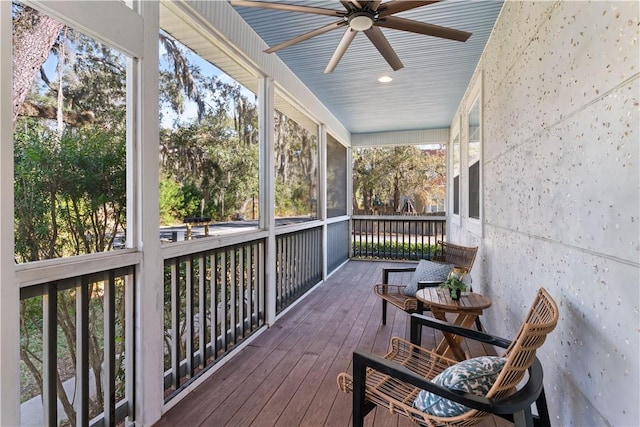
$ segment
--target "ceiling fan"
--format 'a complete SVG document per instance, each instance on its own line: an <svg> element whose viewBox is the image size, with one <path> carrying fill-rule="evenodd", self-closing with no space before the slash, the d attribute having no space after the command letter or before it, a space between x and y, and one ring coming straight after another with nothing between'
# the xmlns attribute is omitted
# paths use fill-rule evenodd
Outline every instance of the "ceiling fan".
<svg viewBox="0 0 640 427"><path fill-rule="evenodd" d="M363 31L395 72L404 66L379 27L387 28L415 33L464 42L470 37L472 33L394 16L394 14L435 3L441 0L422 1L394 0L384 2L377 0L344 0L340 1L345 10L340 10L294 4L247 0L230 0L233 6L249 7L280 10L338 17L337 21L318 28L269 48L265 52L272 53L338 28L346 27L346 30L324 72L332 73L359 31Z"/></svg>

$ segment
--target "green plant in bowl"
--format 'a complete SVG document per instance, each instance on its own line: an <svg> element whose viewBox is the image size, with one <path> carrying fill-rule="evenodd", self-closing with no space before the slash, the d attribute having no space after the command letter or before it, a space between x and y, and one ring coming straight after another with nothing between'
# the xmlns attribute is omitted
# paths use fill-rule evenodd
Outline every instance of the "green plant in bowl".
<svg viewBox="0 0 640 427"><path fill-rule="evenodd" d="M465 272L458 269L454 268L448 277L446 281L439 285L440 288L447 289L450 295L453 300L458 300L461 293L466 291L467 287L463 280Z"/></svg>

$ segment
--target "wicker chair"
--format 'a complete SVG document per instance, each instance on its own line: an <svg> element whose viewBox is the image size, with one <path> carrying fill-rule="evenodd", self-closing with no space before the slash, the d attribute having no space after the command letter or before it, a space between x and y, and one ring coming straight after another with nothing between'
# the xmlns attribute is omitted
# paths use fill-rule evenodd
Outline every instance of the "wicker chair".
<svg viewBox="0 0 640 427"><path fill-rule="evenodd" d="M417 299L414 297L405 295L404 292L406 285L395 285L389 284L389 273L396 272L408 272L415 271L416 267L394 268L387 268L383 269L383 276L382 284L378 284L374 286L374 291L382 300L382 324L386 324L387 304L390 303L400 309L411 314L421 311ZM441 241L437 241L441 248L435 255L431 261L447 263L464 270L469 273L473 265L478 248L476 247L467 247ZM441 282L418 282L418 288L422 288L430 286L437 286Z"/></svg>
<svg viewBox="0 0 640 427"><path fill-rule="evenodd" d="M353 392L353 426L362 426L366 414L377 405L390 411L407 417L414 422L430 426L471 426L479 423L491 413L513 421L517 425L532 425L536 421L542 425L550 425L542 381L543 373L541 365L536 356L536 350L544 343L547 334L555 328L559 315L557 305L545 289L541 288L514 340L510 341L481 332L458 327L423 315L413 314L411 326L413 338L415 328L422 324L506 349L502 356L506 358L505 366L498 371L496 379L485 396L451 390L431 382L434 377L457 362L396 337L391 339L391 350L384 358L359 351L353 352L353 376L346 373L338 374L338 387L344 392ZM454 417L439 417L421 411L412 405L420 390L425 390L449 400L457 402L472 409ZM533 417L531 411L531 406L535 401L539 416ZM528 369L529 373L527 382L516 390Z"/></svg>

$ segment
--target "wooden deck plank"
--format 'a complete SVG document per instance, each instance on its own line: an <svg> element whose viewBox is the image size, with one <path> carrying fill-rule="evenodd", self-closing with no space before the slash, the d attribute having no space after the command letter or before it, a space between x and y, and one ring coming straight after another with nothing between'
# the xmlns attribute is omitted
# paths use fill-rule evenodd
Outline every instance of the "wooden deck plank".
<svg viewBox="0 0 640 427"><path fill-rule="evenodd" d="M407 263L351 261L315 289L302 301L293 307L231 360L221 366L201 385L163 416L156 426L304 426L351 426L352 396L339 391L336 382L337 373L351 370L352 351L357 348L379 354L387 353L391 335L408 337L409 319L408 314L390 305L387 316L387 325L381 325L381 302L373 292L373 284L380 283L382 267L407 266ZM366 417L366 426L379 426L406 427L416 425L403 418L377 409ZM432 346L442 338L440 334L423 328L423 345ZM393 283L407 283L411 273L394 273ZM491 418L481 426L503 427L506 422ZM486 354L487 349L481 346L471 346L471 351Z"/></svg>

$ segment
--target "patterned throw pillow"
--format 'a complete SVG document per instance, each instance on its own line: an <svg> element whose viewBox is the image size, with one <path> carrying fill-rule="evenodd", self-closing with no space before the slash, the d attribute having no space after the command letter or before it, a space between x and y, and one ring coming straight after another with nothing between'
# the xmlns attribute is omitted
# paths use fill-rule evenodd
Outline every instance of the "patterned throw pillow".
<svg viewBox="0 0 640 427"><path fill-rule="evenodd" d="M404 291L404 295L415 297L418 287L418 282L426 281L439 282L439 283L444 282L447 278L454 265L450 264L438 263L427 260L420 260L412 277L412 281L405 286Z"/></svg>
<svg viewBox="0 0 640 427"><path fill-rule="evenodd" d="M492 356L483 356L463 361L448 368L434 378L432 382L452 390L457 390L484 396L490 390L505 364L507 359L502 357ZM435 416L444 417L451 417L463 414L471 409L471 408L429 392L421 390L413 403L415 408Z"/></svg>

